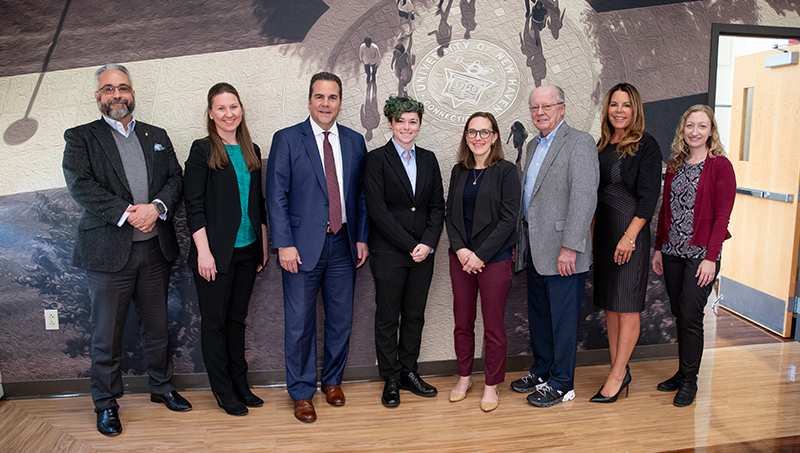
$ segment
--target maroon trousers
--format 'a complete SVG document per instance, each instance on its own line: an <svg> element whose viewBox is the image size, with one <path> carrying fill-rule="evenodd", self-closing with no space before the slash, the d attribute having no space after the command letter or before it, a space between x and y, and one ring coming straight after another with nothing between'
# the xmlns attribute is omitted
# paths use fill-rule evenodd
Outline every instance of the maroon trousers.
<svg viewBox="0 0 800 453"><path fill-rule="evenodd" d="M477 296L480 291L484 331L486 385L497 385L504 381L507 341L504 320L506 302L512 275L510 258L501 262L486 264L481 273L470 274L463 271L461 263L455 255L449 252L450 262L450 271L453 294L453 308L455 323L454 335L455 349L460 376L471 376L475 353L475 340L474 327L477 314Z"/></svg>

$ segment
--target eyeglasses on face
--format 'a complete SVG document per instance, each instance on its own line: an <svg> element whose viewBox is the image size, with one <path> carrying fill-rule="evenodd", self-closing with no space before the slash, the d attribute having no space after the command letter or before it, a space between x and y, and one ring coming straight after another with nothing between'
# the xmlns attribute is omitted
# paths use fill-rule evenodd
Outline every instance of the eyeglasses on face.
<svg viewBox="0 0 800 453"><path fill-rule="evenodd" d="M544 111L547 112L551 111L554 107L565 103L563 102L559 102L555 104L534 105L530 106L530 110L533 112L537 112L540 108Z"/></svg>
<svg viewBox="0 0 800 453"><path fill-rule="evenodd" d="M490 135L494 133L495 132L487 129L478 130L470 129L467 132L468 137L473 138L474 138L479 134L481 138L485 139L489 137Z"/></svg>
<svg viewBox="0 0 800 453"><path fill-rule="evenodd" d="M130 94L132 91L132 87L124 84L119 86L105 85L97 90L97 91L107 95L113 94L117 90L122 94Z"/></svg>

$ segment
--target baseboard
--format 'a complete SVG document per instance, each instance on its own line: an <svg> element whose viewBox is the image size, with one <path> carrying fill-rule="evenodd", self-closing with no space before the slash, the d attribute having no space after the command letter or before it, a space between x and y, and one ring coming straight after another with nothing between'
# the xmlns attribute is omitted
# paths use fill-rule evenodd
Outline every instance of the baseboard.
<svg viewBox="0 0 800 453"><path fill-rule="evenodd" d="M90 395L90 383L89 378L49 380L22 382L4 382L5 399L40 398ZM678 357L678 344L636 346L630 361L658 360ZM247 377L252 387L272 387L285 386L285 371L281 370L249 372ZM173 383L179 391L203 390L210 389L206 373L190 373L188 374L176 374L173 378ZM424 376L449 376L458 374L457 360L437 361L419 363L419 373ZM344 381L351 383L357 382L381 381L376 365L347 367L344 374ZM578 351L576 360L577 366L601 365L609 363L609 356L607 348L598 350ZM126 393L146 393L148 376L124 376L123 381ZM506 357L506 372L526 371L532 365L532 356L528 355ZM484 359L476 359L473 368L475 372L482 372L484 368Z"/></svg>

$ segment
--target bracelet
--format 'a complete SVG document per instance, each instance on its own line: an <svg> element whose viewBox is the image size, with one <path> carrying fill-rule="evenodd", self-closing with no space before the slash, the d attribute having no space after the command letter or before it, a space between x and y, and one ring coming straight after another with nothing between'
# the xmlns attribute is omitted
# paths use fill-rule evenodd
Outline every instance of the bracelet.
<svg viewBox="0 0 800 453"><path fill-rule="evenodd" d="M635 242L627 233L627 231L623 232L624 236L628 238L632 247L633 251L634 250L636 249Z"/></svg>

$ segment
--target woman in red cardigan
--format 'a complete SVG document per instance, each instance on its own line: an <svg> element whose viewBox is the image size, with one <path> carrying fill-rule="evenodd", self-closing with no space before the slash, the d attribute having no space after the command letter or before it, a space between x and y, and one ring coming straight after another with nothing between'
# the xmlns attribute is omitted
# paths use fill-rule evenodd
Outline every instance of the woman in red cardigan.
<svg viewBox="0 0 800 453"><path fill-rule="evenodd" d="M704 344L703 331L704 308L720 266L720 254L723 241L731 237L727 229L735 197L736 187L734 170L721 145L712 109L705 105L694 105L684 113L672 144L672 155L666 171L663 193L663 201L658 219L653 270L664 277L672 313L676 317L679 351L679 370L674 376L658 385L658 390L667 392L678 391L672 403L679 408L691 405L697 393L697 378Z"/></svg>

